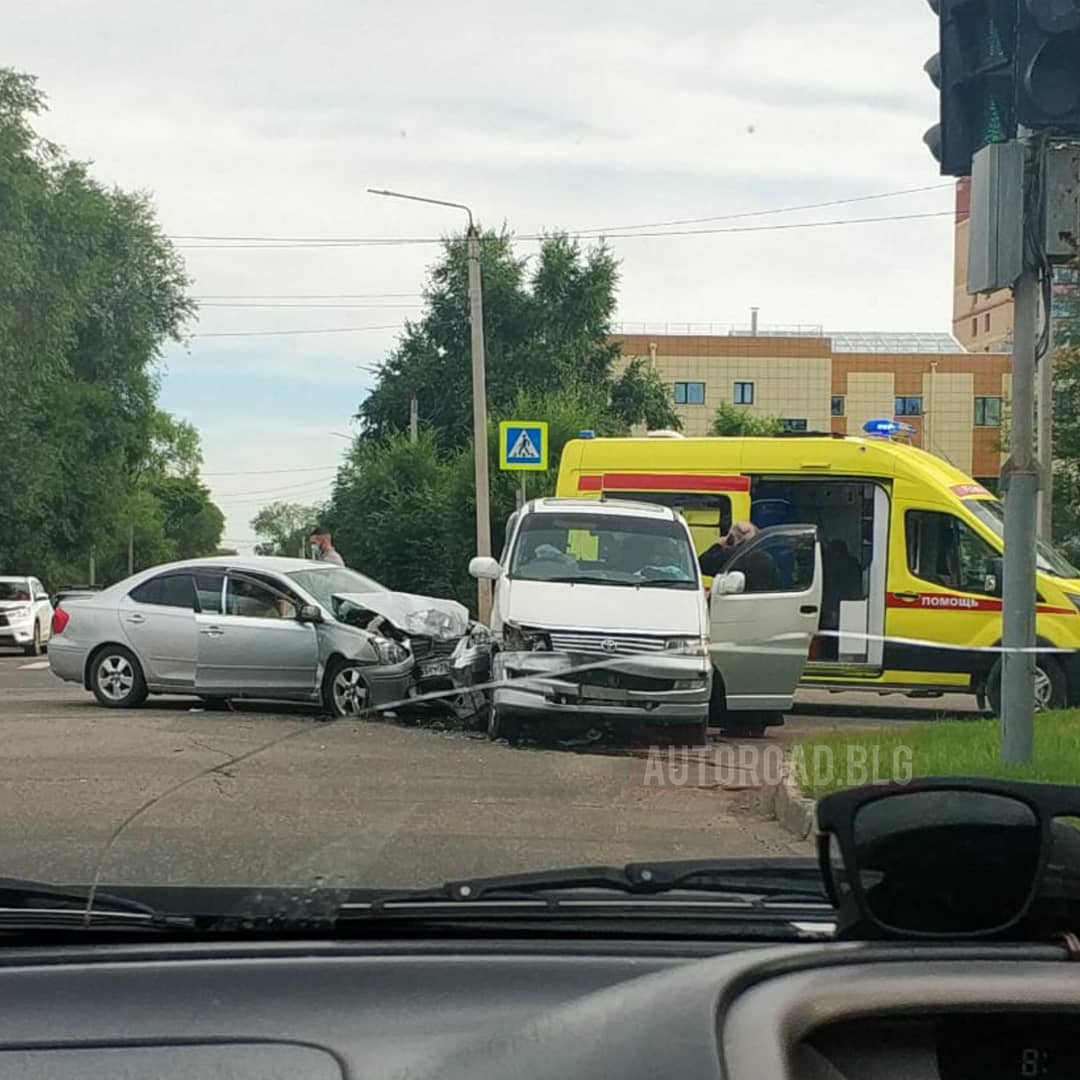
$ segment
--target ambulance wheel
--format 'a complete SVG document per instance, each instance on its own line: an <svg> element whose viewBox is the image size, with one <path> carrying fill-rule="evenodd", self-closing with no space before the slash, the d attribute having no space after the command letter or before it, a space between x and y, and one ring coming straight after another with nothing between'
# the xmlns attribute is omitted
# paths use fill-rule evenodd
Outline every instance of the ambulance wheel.
<svg viewBox="0 0 1080 1080"><path fill-rule="evenodd" d="M1067 704L1067 681L1060 664L1050 656L1041 656L1036 660L1035 679L1035 710L1039 712L1066 708ZM987 680L986 692L992 712L999 718L1002 714L1002 692L1001 683L1002 663L1000 658L991 670Z"/></svg>

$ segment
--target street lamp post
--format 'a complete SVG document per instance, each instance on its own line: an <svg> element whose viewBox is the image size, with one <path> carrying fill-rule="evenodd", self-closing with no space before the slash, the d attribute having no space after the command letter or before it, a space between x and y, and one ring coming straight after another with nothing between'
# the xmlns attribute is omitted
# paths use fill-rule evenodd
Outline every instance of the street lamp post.
<svg viewBox="0 0 1080 1080"><path fill-rule="evenodd" d="M491 557L491 542L488 449L487 426L485 350L480 252L480 236L470 208L463 204L382 189L367 189L372 194L449 207L465 211L468 216L467 245L469 302L470 306L474 455L476 514L476 552L478 556ZM478 620L485 624L490 621L491 601L491 582L486 579L478 579Z"/></svg>

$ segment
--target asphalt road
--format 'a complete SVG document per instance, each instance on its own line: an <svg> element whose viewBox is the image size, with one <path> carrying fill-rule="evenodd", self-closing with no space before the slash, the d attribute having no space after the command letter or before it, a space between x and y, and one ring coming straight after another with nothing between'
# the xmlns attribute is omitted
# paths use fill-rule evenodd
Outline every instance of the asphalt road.
<svg viewBox="0 0 1080 1080"><path fill-rule="evenodd" d="M903 722L968 705L966 699L931 701L932 709L882 709L880 700L813 694L771 738L736 745L716 738L707 749L653 753L618 743L583 747L556 743L513 748L474 733L382 721L324 723L300 708L259 705L232 711L205 711L193 700L154 697L138 710L114 711L98 707L90 694L52 677L47 662L0 650L0 874L86 883L100 866L102 882L415 886L464 877L578 864L695 857L809 854L809 850L760 814L758 785L788 738L810 728Z"/></svg>

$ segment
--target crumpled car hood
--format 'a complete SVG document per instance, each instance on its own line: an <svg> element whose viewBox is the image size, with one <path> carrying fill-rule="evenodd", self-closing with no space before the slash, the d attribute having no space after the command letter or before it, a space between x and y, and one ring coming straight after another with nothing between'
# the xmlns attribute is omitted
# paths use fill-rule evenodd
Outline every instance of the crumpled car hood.
<svg viewBox="0 0 1080 1080"><path fill-rule="evenodd" d="M463 636L469 631L470 619L468 609L456 601L400 592L379 592L375 593L334 593L335 600L348 602L371 611L389 620L398 630L407 635L418 635L451 641Z"/></svg>

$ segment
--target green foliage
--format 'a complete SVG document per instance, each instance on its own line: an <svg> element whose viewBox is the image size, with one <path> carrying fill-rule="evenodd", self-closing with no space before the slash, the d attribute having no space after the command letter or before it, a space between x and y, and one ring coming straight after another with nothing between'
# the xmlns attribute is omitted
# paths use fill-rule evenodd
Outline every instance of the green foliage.
<svg viewBox="0 0 1080 1080"><path fill-rule="evenodd" d="M139 566L149 565L180 542L198 534L156 502L154 484L161 475L195 477L199 461L197 436L191 426L174 421L156 408L159 357L166 341L179 340L193 309L181 260L161 230L148 196L107 188L93 180L86 168L34 133L33 119L44 110L44 97L32 77L3 67L0 71L0 460L7 465L0 505L0 569L32 572L51 582L85 578L89 554L95 550L102 580L126 570L127 531L133 522ZM197 513L205 537L213 530L206 498Z"/></svg>
<svg viewBox="0 0 1080 1080"><path fill-rule="evenodd" d="M711 433L718 436L736 436L749 437L778 435L784 430L779 418L752 414L732 404L723 403L716 410Z"/></svg>
<svg viewBox="0 0 1080 1080"><path fill-rule="evenodd" d="M306 557L311 529L320 522L322 510L317 506L278 501L263 507L251 522L251 526L260 541L255 547L255 554L296 557L301 554Z"/></svg>

